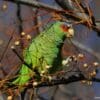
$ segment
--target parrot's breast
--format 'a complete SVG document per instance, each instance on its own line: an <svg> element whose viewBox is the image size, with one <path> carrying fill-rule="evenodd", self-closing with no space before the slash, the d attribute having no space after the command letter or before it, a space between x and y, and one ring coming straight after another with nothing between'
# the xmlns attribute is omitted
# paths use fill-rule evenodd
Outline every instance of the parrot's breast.
<svg viewBox="0 0 100 100"><path fill-rule="evenodd" d="M43 33L44 34L41 34L33 40L27 51L29 52L27 57L24 58L28 58L28 55L30 59L32 64L33 69L36 68L40 71L38 72L41 72L41 70L46 70L45 67L46 66L48 65L52 66L54 59L58 58L57 57L58 52L59 54L59 50L58 46L63 42L62 38L64 37L60 37L56 35L58 34L49 34L51 33L47 34Z"/></svg>

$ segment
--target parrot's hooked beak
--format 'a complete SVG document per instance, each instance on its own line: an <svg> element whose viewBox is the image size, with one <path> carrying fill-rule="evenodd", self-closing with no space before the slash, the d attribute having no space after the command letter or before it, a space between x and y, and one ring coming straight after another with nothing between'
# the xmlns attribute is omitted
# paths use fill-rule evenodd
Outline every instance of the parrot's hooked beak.
<svg viewBox="0 0 100 100"><path fill-rule="evenodd" d="M64 33L66 33L66 37L69 38L73 37L74 35L74 28L73 30L72 26L68 25L66 25L66 23L62 25L61 24L61 28Z"/></svg>
<svg viewBox="0 0 100 100"><path fill-rule="evenodd" d="M74 36L74 30L71 26L68 30L68 33L65 35L69 38L70 38Z"/></svg>

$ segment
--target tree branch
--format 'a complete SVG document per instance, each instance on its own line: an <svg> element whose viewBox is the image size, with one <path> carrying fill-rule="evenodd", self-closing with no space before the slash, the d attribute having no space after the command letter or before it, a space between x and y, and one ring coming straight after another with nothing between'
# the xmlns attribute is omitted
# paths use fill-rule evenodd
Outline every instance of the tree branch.
<svg viewBox="0 0 100 100"><path fill-rule="evenodd" d="M66 78L59 79L53 80L52 80L49 82L43 82L39 84L36 86L35 85L36 88L45 87L59 85L66 85L71 83L80 81L85 80L95 82L100 82L100 79L96 78L89 79L85 78L81 73L78 77L73 75L66 79ZM35 87L31 84L30 84L25 88L30 88Z"/></svg>
<svg viewBox="0 0 100 100"><path fill-rule="evenodd" d="M59 9L56 7L45 4L37 1L29 0L3 0L5 1L9 1L14 3L18 3L29 6L43 9L48 11L55 12L61 14L65 14L71 17L79 20L80 21L81 20L83 20L79 18L70 12L66 10L67 11L65 11L60 8ZM92 26L90 27L98 33L98 37L100 34L100 29L96 26ZM88 25L85 23L81 23L86 26ZM84 18L82 19L84 20Z"/></svg>
<svg viewBox="0 0 100 100"><path fill-rule="evenodd" d="M82 20L81 19L73 14L72 13L72 12L68 10L64 10L61 8L58 9L58 7L45 4L37 1L29 0L3 0L5 1L9 1L17 4L18 3L29 6L43 9L47 11L55 12L61 14L65 14L69 16L78 20Z"/></svg>
<svg viewBox="0 0 100 100"><path fill-rule="evenodd" d="M85 77L82 75L78 76L80 77L72 76L67 79L65 78L53 80L50 82L44 82L37 85L36 87L39 87L52 86L64 84L67 84L79 81L84 80L85 80Z"/></svg>
<svg viewBox="0 0 100 100"><path fill-rule="evenodd" d="M57 7L51 6L40 2L32 0L3 0L6 1L10 1L11 2L18 3L29 6L38 8L42 8L46 10L58 12L62 11L62 9L58 9Z"/></svg>
<svg viewBox="0 0 100 100"><path fill-rule="evenodd" d="M35 86L33 84L34 80L32 81L28 84L22 87L25 89L26 92L27 89L34 88L49 87L59 85L66 85L74 82L78 82L84 80L92 82L100 82L100 79L98 78L93 78L89 79L85 78L82 74L79 74L79 76L75 76L73 75L68 78L56 79L49 81L47 81L39 83ZM8 87L9 90L10 88L14 89L18 89L19 85L9 85L7 86L6 90L2 90L5 91L7 90ZM3 87L0 88L3 89ZM8 81L9 81L9 80L8 79ZM3 86L4 86L4 85L3 84Z"/></svg>

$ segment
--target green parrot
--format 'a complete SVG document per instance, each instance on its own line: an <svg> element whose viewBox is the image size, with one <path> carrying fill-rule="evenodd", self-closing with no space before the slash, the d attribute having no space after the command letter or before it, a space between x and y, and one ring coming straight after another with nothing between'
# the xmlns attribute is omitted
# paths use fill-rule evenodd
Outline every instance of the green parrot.
<svg viewBox="0 0 100 100"><path fill-rule="evenodd" d="M32 78L36 81L41 81L41 76L45 75L46 76L52 73L54 73L58 70L61 70L63 68L62 61L63 60L61 56L61 48L63 44L66 37L70 38L71 37L74 35L74 31L72 27L68 23L64 22L57 21L47 26L47 28L36 37L37 38L32 39L32 41L29 46L29 47L25 49L23 53L24 60L29 66L30 64L31 69L27 67L30 67L25 64L22 64L19 71L19 75L12 83L16 85L22 86L28 82Z"/></svg>

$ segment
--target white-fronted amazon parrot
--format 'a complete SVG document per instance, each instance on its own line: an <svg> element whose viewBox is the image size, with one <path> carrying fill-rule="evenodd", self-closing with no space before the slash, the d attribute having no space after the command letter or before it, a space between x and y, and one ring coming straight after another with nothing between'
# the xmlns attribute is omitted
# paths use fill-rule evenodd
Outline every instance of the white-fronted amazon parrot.
<svg viewBox="0 0 100 100"><path fill-rule="evenodd" d="M58 22L55 22L50 25L41 33L35 38L33 39L28 48L25 49L23 53L25 63L26 62L29 66L30 64L31 69L27 67L30 67L25 64L22 64L20 67L19 75L12 83L16 85L20 85L19 86L26 84L32 77L35 81L41 81L41 74L43 74L47 75L53 73L54 73L58 70L60 70L64 67L62 67L62 62L63 60L61 56L61 48L66 37L72 37L74 33L74 31L72 27L71 26L70 27L68 23L64 22L56 21Z"/></svg>

